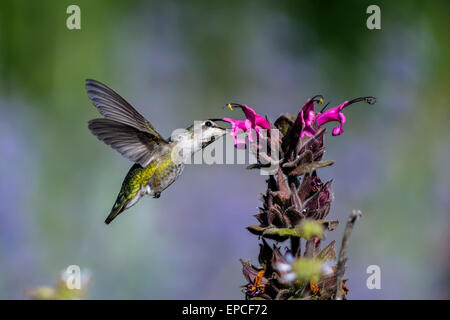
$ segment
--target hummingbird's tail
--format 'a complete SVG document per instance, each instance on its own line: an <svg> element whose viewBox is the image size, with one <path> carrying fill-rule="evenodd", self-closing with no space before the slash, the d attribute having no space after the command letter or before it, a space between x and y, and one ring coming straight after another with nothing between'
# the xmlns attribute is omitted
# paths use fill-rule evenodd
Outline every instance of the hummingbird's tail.
<svg viewBox="0 0 450 320"><path fill-rule="evenodd" d="M119 195L119 196L105 221L105 224L108 224L116 218L119 214L125 210L125 206L128 201L125 198L125 197Z"/></svg>
<svg viewBox="0 0 450 320"><path fill-rule="evenodd" d="M144 169L140 165L136 163L131 167L124 180L120 191L112 208L110 213L104 222L107 224L111 223L120 213L136 204L140 198L144 195L146 190L145 186L141 180L142 173Z"/></svg>

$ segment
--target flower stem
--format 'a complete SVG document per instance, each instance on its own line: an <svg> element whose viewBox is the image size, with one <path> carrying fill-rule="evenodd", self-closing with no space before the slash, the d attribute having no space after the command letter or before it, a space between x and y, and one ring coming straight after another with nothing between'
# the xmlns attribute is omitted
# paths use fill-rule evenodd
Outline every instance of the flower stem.
<svg viewBox="0 0 450 320"><path fill-rule="evenodd" d="M348 220L346 226L338 258L337 268L336 275L336 291L335 300L342 300L342 284L343 276L345 271L346 253L349 242L349 239L355 223L362 215L361 211L357 210L353 210L353 211Z"/></svg>

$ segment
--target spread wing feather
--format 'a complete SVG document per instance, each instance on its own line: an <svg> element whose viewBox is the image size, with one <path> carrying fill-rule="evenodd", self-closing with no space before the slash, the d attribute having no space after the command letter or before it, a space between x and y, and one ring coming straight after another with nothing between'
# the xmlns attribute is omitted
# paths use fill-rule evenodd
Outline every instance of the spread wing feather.
<svg viewBox="0 0 450 320"><path fill-rule="evenodd" d="M130 160L139 164L144 167L148 165L155 157L155 154L168 147L168 142L164 139L160 135L149 122L124 99L114 91L105 85L95 80L86 80L86 88L88 96L105 119L96 119L89 121L88 127L94 135Z"/></svg>
<svg viewBox="0 0 450 320"><path fill-rule="evenodd" d="M113 90L107 86L95 80L88 79L86 82L86 88L88 96L99 111L105 118L117 121L135 128L141 131L147 132L163 140L159 133L155 130L151 123L147 120L123 98Z"/></svg>
<svg viewBox="0 0 450 320"><path fill-rule="evenodd" d="M94 119L89 121L88 127L97 138L113 148L130 160L139 164L143 167L145 167L155 158L156 154L163 150L164 148L168 148L168 144L164 143L148 132L141 131L135 128L111 119Z"/></svg>

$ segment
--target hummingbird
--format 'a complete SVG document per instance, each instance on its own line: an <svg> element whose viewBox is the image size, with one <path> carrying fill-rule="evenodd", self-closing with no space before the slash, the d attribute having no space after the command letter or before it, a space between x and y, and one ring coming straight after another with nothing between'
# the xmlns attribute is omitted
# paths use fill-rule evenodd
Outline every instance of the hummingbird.
<svg viewBox="0 0 450 320"><path fill-rule="evenodd" d="M105 221L107 225L116 218L120 213L136 204L145 195L149 195L155 198L159 198L162 191L171 185L180 175L184 168L184 159L215 141L226 133L226 129L219 126L214 122L220 119L207 120L196 122L191 126L172 135L169 139L165 139L158 133L150 122L146 119L122 97L106 85L98 81L87 79L86 84L87 95L104 118L93 119L88 122L88 128L97 138L117 151L134 163L127 173L115 202Z"/></svg>

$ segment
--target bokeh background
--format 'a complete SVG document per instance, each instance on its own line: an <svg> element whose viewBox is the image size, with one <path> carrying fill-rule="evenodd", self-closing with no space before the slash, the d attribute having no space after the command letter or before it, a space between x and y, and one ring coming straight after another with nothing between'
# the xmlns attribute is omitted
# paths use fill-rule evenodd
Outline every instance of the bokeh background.
<svg viewBox="0 0 450 320"><path fill-rule="evenodd" d="M56 283L61 271L74 263L92 274L89 299L241 299L240 285L244 284L239 257L257 262L258 240L244 229L257 221L253 217L266 179L243 165L188 165L181 179L164 192L159 200L145 199L108 226L103 223L131 163L98 140L87 130L87 121L99 115L85 94L84 79L93 78L109 84L146 116L165 137L174 129L190 125L193 121L211 117L242 116L221 108L226 102L244 102L274 120L281 112L297 113L307 98L320 93L334 105L357 96L372 95L378 98L376 106L358 104L346 109L347 122L341 137L326 136L327 157L337 163L320 171L322 179L333 178L335 198L329 218L342 220L338 230L328 234L327 241L341 238L345 219L354 207L364 211L351 239L347 272L350 299L429 299L450 297L450 203L449 82L450 78L449 3L445 1L221 1L7 1L0 4L0 299L24 299L27 288ZM381 30L366 29L366 7L372 3L381 6ZM73 3L81 7L81 30L66 29L66 7ZM381 268L381 290L366 289L366 267L376 264Z"/></svg>

